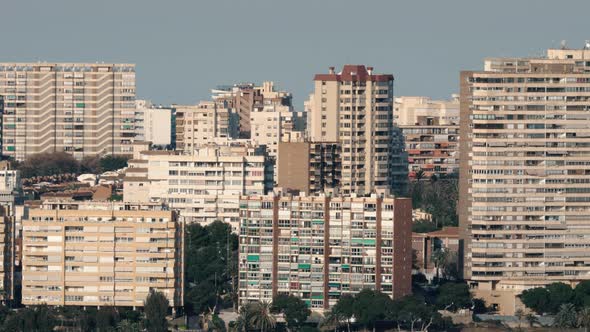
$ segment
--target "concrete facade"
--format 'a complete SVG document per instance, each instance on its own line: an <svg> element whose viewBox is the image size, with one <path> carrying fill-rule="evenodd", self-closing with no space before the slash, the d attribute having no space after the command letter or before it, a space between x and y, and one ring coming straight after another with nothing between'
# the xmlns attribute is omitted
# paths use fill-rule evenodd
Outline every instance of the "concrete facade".
<svg viewBox="0 0 590 332"><path fill-rule="evenodd" d="M309 140L316 142L339 142L342 148L342 194L346 195L351 193L366 194L377 192L386 192L402 188L408 178L398 177L392 170L393 146L393 74L373 74L373 68L360 65L345 65L340 73L335 73L333 66L328 74L316 74L314 80L314 92L305 106L309 108L308 121ZM397 181L404 184L394 185Z"/></svg>
<svg viewBox="0 0 590 332"><path fill-rule="evenodd" d="M489 304L498 306L499 312L510 313L516 309L514 295L526 289L554 282L576 283L590 278L590 253L587 248L590 237L590 190L590 170L588 161L590 157L590 50L550 49L543 58L502 58L486 59L483 71L465 71L461 73L461 93L460 97L461 123L459 216L461 233L461 245L464 250L463 274L477 294L489 298Z"/></svg>
<svg viewBox="0 0 590 332"><path fill-rule="evenodd" d="M282 196L269 195L242 197L240 206L239 304L251 301L270 301L278 294L290 294L302 298L314 312L328 310L336 303L342 294L354 294L365 288L380 290L393 298L399 298L411 293L411 200L403 198L300 196Z"/></svg>
<svg viewBox="0 0 590 332"><path fill-rule="evenodd" d="M190 222L210 223L216 220L221 220L232 224L233 229L237 232L239 217L238 208L240 195L262 195L273 189L272 166L269 162L264 147L238 146L215 146L198 148L193 155L164 151L145 151L139 154L141 158L130 160L124 179L124 200L130 202L145 202L156 201L165 203L178 212L183 221Z"/></svg>
<svg viewBox="0 0 590 332"><path fill-rule="evenodd" d="M342 169L341 160L341 151L339 143L319 142L294 141L292 142L283 142L279 143L278 163L277 172L277 186L288 191L298 191L307 194L319 194L328 191L338 191L340 187L340 181Z"/></svg>
<svg viewBox="0 0 590 332"><path fill-rule="evenodd" d="M452 100L432 100L426 97L400 97L395 99L394 124L400 129L404 139L405 150L408 155L409 177L415 177L416 172L423 171L425 177L445 175L458 172L459 166L459 103L458 96L453 96Z"/></svg>
<svg viewBox="0 0 590 332"><path fill-rule="evenodd" d="M184 226L177 219L174 211L168 211L156 204L142 204L59 201L45 201L39 208L31 209L23 222L23 280L22 301L24 305L109 306L142 307L150 290L158 290L168 298L171 307L181 307L183 303L183 252Z"/></svg>
<svg viewBox="0 0 590 332"><path fill-rule="evenodd" d="M86 156L101 154L129 154L130 146L135 136L134 119L135 97L135 65L131 64L48 63L0 63L0 93L4 98L4 108L2 116L2 154L22 161L32 154L63 151L73 154L78 160Z"/></svg>

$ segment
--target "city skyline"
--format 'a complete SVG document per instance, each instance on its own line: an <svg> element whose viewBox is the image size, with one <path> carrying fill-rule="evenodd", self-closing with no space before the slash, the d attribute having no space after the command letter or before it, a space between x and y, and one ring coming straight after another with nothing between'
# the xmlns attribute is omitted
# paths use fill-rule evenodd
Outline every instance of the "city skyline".
<svg viewBox="0 0 590 332"><path fill-rule="evenodd" d="M571 48L580 48L589 36L585 35L585 19L582 15L590 8L590 4L579 1L572 2L567 17L553 15L563 9L559 3L547 1L536 2L534 7L525 2L496 1L494 6L484 6L465 1L446 3L430 1L421 4L375 1L361 14L353 9L351 1L298 2L277 4L267 1L241 2L219 1L208 3L176 3L168 4L145 1L116 2L87 5L71 1L59 1L51 4L26 2L6 3L3 10L9 13L27 13L30 22L23 26L18 15L10 15L0 22L0 30L11 32L5 34L5 46L1 61L10 62L20 61L133 63L137 65L138 98L150 99L157 104L193 104L210 98L210 90L219 85L248 81L259 83L268 80L276 81L277 88L293 92L295 110L303 110L303 102L313 90L313 73L326 71L329 66L340 68L345 64L366 64L395 75L395 95L424 95L443 100L458 90L460 70L481 69L480 60L486 57L537 56L546 48L557 48L565 38ZM368 26L340 24L348 21L370 21ZM530 18L531 24L522 24L523 12ZM482 20L481 17L497 17L493 20ZM534 22L549 22L553 24L538 24Z"/></svg>

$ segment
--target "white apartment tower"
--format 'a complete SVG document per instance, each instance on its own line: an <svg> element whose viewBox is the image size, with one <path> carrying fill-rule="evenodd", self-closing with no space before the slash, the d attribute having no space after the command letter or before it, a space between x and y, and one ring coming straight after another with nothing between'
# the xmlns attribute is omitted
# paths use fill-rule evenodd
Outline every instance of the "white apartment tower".
<svg viewBox="0 0 590 332"><path fill-rule="evenodd" d="M73 154L78 160L86 156L100 154L130 154L131 146L135 136L134 120L135 96L135 64L44 63L0 63L0 95L4 101L2 112L2 154L22 161L32 154L63 151Z"/></svg>
<svg viewBox="0 0 590 332"><path fill-rule="evenodd" d="M310 109L308 131L311 140L317 142L339 142L342 147L342 194L354 193L365 194L376 192L387 192L395 188L393 184L395 181L391 168L393 104L393 74L375 74L372 67L360 65L345 65L340 73L335 73L332 66L328 74L317 74L314 79L315 90L306 106Z"/></svg>

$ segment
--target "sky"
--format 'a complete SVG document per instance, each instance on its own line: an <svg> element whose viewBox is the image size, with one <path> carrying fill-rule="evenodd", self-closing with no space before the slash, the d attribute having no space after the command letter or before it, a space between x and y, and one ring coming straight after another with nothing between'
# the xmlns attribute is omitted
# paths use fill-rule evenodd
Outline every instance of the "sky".
<svg viewBox="0 0 590 332"><path fill-rule="evenodd" d="M277 88L293 92L296 109L302 110L304 101L312 91L314 74L327 72L330 65L339 69L345 64L362 64L373 66L376 73L392 73L395 77L395 96L420 95L440 99L458 91L459 70L481 70L484 57L511 56L539 56L548 48L559 47L561 41L566 40L569 47L580 48L590 36L590 1L586 0L443 0L382 0L302 0L292 1L270 0L38 0L2 0L0 24L0 62L47 61L52 62L123 62L136 64L137 97L159 104L193 104L210 98L210 90L216 86L241 82L274 81Z"/></svg>

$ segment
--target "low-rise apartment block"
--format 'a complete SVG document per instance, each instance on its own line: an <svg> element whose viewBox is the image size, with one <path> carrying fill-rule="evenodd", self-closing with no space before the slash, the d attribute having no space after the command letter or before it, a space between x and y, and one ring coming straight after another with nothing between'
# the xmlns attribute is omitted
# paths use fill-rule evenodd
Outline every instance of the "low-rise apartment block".
<svg viewBox="0 0 590 332"><path fill-rule="evenodd" d="M217 220L231 223L236 232L239 219L239 195L263 195L272 189L273 179L272 168L264 147L254 147L246 145L214 145L196 149L193 155L167 151L146 151L139 153L139 158L131 160L124 179L124 200L128 202L162 202L168 204L172 209L177 210L184 221L207 223Z"/></svg>
<svg viewBox="0 0 590 332"><path fill-rule="evenodd" d="M23 222L23 277L22 302L26 305L43 304L65 306L112 306L141 307L150 291L157 290L165 294L173 308L183 306L183 244L184 234L183 223L178 222L175 213L158 204L137 204L101 202L46 201L38 208L31 209Z"/></svg>
<svg viewBox="0 0 590 332"><path fill-rule="evenodd" d="M417 172L422 171L425 177L445 175L458 172L459 164L459 142L459 105L458 96L454 95L451 100L432 100L427 97L400 97L395 99L395 113L394 122L403 135L405 148L408 156L409 177L415 177Z"/></svg>
<svg viewBox="0 0 590 332"><path fill-rule="evenodd" d="M380 290L393 298L399 298L411 293L411 270L412 258L411 235L411 201L406 198L380 198L375 195L370 197L288 196L267 195L263 196L243 196L240 203L239 296L240 305L252 301L270 301L278 294L291 294L303 299L313 311L324 311L335 305L342 294L354 294L365 288Z"/></svg>

